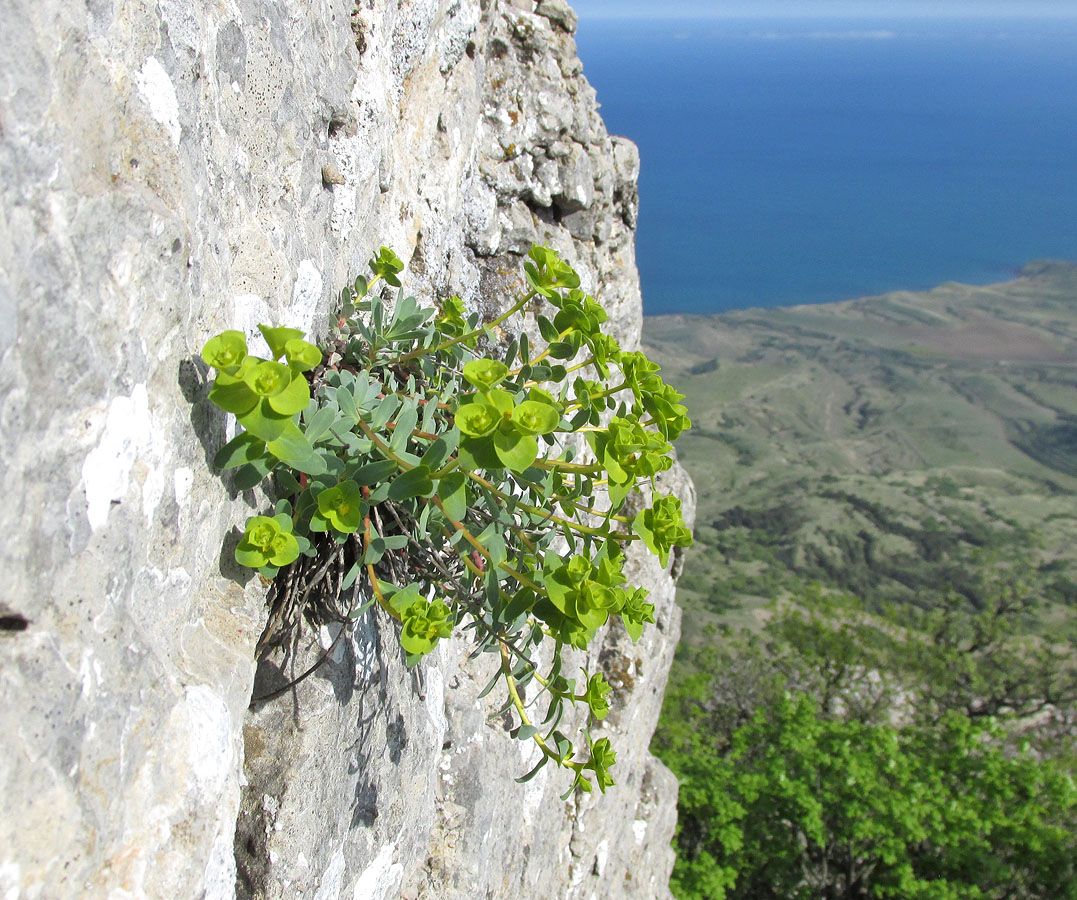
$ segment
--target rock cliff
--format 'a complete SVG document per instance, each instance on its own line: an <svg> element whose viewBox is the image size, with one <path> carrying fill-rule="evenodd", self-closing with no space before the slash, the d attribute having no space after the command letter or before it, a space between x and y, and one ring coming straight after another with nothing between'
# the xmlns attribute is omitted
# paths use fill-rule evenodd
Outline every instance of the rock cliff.
<svg viewBox="0 0 1077 900"><path fill-rule="evenodd" d="M525 787L511 780L529 768L528 748L508 737L491 698L478 699L488 666L459 641L444 642L416 677L406 671L390 622L368 612L316 674L276 701L250 704L278 673L270 660L256 671L254 647L265 621L264 589L230 560L238 528L262 500L231 489L208 465L230 425L209 402L200 345L217 331L275 321L318 333L335 295L382 243L407 260L406 286L421 298L457 293L472 307L491 314L519 279L521 255L535 239L560 249L611 314L623 345L636 345L642 319L633 248L638 160L634 146L606 134L574 48L575 14L559 0L239 0L226 2L13 0L0 33L0 435L3 456L0 558L7 582L0 605L0 794L0 897L9 898L339 898L666 897L677 784L647 752L679 626L670 573L643 558L630 561L658 608L658 621L636 645L612 627L594 651L619 695L605 727L619 750L615 789L559 802L568 775L547 770ZM299 654L315 654L336 635L311 634ZM671 487L689 496L690 484L674 474Z"/></svg>

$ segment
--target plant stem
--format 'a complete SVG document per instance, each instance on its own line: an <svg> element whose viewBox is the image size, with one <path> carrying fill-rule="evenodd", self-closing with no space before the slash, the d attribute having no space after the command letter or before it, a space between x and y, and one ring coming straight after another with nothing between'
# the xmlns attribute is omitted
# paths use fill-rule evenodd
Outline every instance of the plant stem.
<svg viewBox="0 0 1077 900"><path fill-rule="evenodd" d="M524 726L534 727L527 714L525 705L522 700L511 672L508 653L505 646L502 642L499 646L502 660L502 672L513 704ZM533 734L532 738L548 758L567 768L578 771L582 764L574 763L570 760L563 760L558 753L551 749L545 739L540 734Z"/></svg>
<svg viewBox="0 0 1077 900"><path fill-rule="evenodd" d="M588 394L591 401L607 397L626 389L630 386L628 382L623 382L619 385L596 394ZM565 411L567 413L582 408L583 404L578 402L566 406Z"/></svg>
<svg viewBox="0 0 1077 900"><path fill-rule="evenodd" d="M572 521L556 515L549 511L521 502L516 498L502 491L477 473L468 471L468 476L478 483L484 486L502 500L509 502L523 510L534 514L543 516L548 521L552 521L581 533L611 539L619 539L617 535Z"/></svg>
<svg viewBox="0 0 1077 900"><path fill-rule="evenodd" d="M594 362L594 356L592 355L586 360L571 367L566 370L566 374L570 374L582 368L584 368L590 365Z"/></svg>
<svg viewBox="0 0 1077 900"><path fill-rule="evenodd" d="M445 341L433 348L420 348L397 358L392 364L399 364L422 355L439 353L455 345L486 333L487 329L496 327L522 309L536 294L536 290L532 289L517 300L512 307L493 321L463 335Z"/></svg>
<svg viewBox="0 0 1077 900"><path fill-rule="evenodd" d="M372 563L365 563L366 572L376 599L380 606L396 620L401 621L401 617L388 602L380 588L379 582ZM364 532L364 554L368 551L372 540L370 518L369 513L363 518ZM364 497L369 497L369 488L364 486L362 490Z"/></svg>
<svg viewBox="0 0 1077 900"><path fill-rule="evenodd" d="M439 497L434 495L431 499L451 523L487 562L492 562L492 556L486 547L474 537L464 524L453 519L446 511ZM511 575L520 583L542 595L546 593L542 587L536 584L519 571L505 563L501 563L496 566Z"/></svg>
<svg viewBox="0 0 1077 900"><path fill-rule="evenodd" d="M406 471L411 470L414 466L406 462L397 455L385 442L381 440L373 430L360 418L357 423L367 436L372 442L382 453L387 458L395 462L402 469Z"/></svg>
<svg viewBox="0 0 1077 900"><path fill-rule="evenodd" d="M543 460L537 459L532 464L533 467L542 469L548 471L560 471L572 473L589 474L593 474L602 471L602 467L598 463L590 464L581 464L555 460Z"/></svg>

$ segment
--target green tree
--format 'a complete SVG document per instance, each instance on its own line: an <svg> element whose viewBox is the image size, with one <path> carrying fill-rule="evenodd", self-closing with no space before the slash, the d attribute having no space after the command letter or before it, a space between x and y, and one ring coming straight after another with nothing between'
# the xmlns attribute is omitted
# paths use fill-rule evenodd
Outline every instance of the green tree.
<svg viewBox="0 0 1077 900"><path fill-rule="evenodd" d="M702 648L683 647L653 748L681 780L674 892L682 900L797 898L928 900L1077 898L1077 797L1072 776L1076 686L1074 660L1061 633L1054 645L1021 634L1023 620L1035 603L1019 579L1004 572L988 585L982 609L955 601L940 611L866 614L854 598L833 598L809 589L803 603L775 613L759 633L727 634Z"/></svg>
<svg viewBox="0 0 1077 900"><path fill-rule="evenodd" d="M685 746L666 756L681 780L681 823L672 889L681 900L749 898L756 900L860 900L864 898L901 898L905 900L1003 900L1007 898L1077 898L1077 791L1071 778L1048 761L1004 751L993 725L949 712L936 727L900 727L826 718L811 697L783 696L773 707L758 709L750 721L736 729L728 746L721 749L698 728Z"/></svg>

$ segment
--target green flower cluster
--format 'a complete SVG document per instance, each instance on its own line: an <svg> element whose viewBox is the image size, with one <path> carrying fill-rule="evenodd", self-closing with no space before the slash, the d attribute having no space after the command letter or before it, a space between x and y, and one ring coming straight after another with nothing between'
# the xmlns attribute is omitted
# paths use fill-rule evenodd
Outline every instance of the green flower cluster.
<svg viewBox="0 0 1077 900"><path fill-rule="evenodd" d="M258 325L270 349L273 358L269 360L250 355L244 334L230 329L209 340L202 349L202 359L218 372L208 398L220 408L235 415L245 432L222 451L226 457L232 453L239 453L248 460L257 456L267 449L271 455L304 472L315 473L322 470L320 461L314 458L313 448L293 421L293 417L307 408L311 401L309 385L304 374L322 362L322 350L304 339L303 332L290 328Z"/></svg>
<svg viewBox="0 0 1077 900"><path fill-rule="evenodd" d="M689 546L692 540L691 530L684 524L680 498L671 495L655 498L651 508L641 510L633 520L633 528L649 549L657 555L662 565L666 565L669 552L675 546Z"/></svg>
<svg viewBox="0 0 1077 900"><path fill-rule="evenodd" d="M500 464L518 473L526 471L539 456L538 436L552 434L561 422L560 407L550 395L539 389L508 391L494 387L509 376L508 366L499 361L485 358L471 361L464 366L463 375L479 392L463 397L454 417L457 426L466 439L462 444L476 459L489 458L491 451Z"/></svg>
<svg viewBox="0 0 1077 900"><path fill-rule="evenodd" d="M649 479L672 467L671 446L660 434L643 427L638 421L622 417L614 417L606 430L589 432L588 439L596 456L608 473L611 501L619 505L641 479Z"/></svg>
<svg viewBox="0 0 1077 900"><path fill-rule="evenodd" d="M251 568L260 569L267 566L279 568L291 564L300 556L300 546L292 530L292 524L289 516L283 515L278 517L255 516L248 519L244 533L236 548L235 557L240 564Z"/></svg>
<svg viewBox="0 0 1077 900"><path fill-rule="evenodd" d="M452 295L441 303L441 314L436 320L436 324L441 333L452 339L460 339L462 344L470 349L475 347L480 336L476 334L471 334L465 316L465 305L458 295Z"/></svg>
<svg viewBox="0 0 1077 900"><path fill-rule="evenodd" d="M603 738L590 743L590 759L577 772L575 781L573 786L580 789L586 793L592 791L592 785L585 773L588 769L594 774L596 782L602 792L615 783L609 772L616 760L616 755L608 738Z"/></svg>
<svg viewBox="0 0 1077 900"><path fill-rule="evenodd" d="M582 698L588 703L591 713L596 719L603 720L608 715L610 708L607 696L612 690L602 673L596 673L589 678L586 691Z"/></svg>
<svg viewBox="0 0 1077 900"><path fill-rule="evenodd" d="M582 555L575 555L563 563L556 557L547 555L542 579L547 597L536 605L535 612L563 642L582 649L586 647L597 630L607 622L610 616L619 614L629 634L638 640L644 621L653 622L654 606L645 602L647 591L642 588L626 589L623 572L624 556L607 549L607 554L598 559L597 564Z"/></svg>
<svg viewBox="0 0 1077 900"><path fill-rule="evenodd" d="M400 638L401 645L408 654L420 657L430 652L441 638L446 638L451 635L453 626L453 612L443 600L426 601L420 598L404 607L401 614L402 628Z"/></svg>

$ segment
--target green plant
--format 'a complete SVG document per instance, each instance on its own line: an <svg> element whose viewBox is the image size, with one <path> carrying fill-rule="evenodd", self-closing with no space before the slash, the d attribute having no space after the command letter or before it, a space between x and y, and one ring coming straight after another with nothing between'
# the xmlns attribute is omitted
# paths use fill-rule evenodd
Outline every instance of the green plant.
<svg viewBox="0 0 1077 900"><path fill-rule="evenodd" d="M1077 815L1072 730L1077 695L1072 653L1022 638L1019 625L1035 602L1024 577L1032 567L1000 567L983 592L992 599L984 611L956 601L947 609L925 612L896 608L868 615L856 598L827 596L818 584L788 606L776 606L759 630L728 631L700 646L681 645L652 749L677 775L680 785L673 891L682 900L730 898L998 898L1077 898Z"/></svg>
<svg viewBox="0 0 1077 900"><path fill-rule="evenodd" d="M671 466L670 441L690 426L680 395L664 384L646 356L622 350L602 328L607 313L579 288L580 277L551 249L535 246L525 266L527 285L503 315L484 325L453 296L436 311L399 292L391 308L370 289L379 281L399 287L400 260L385 247L370 263L372 276L344 289L326 348L319 350L294 329L260 326L273 359L253 357L241 333L229 330L207 342L202 356L218 373L209 397L245 429L218 452L215 466L236 470L235 484L246 489L268 478L267 493L278 498L272 516L252 516L236 551L236 560L273 580L271 621L260 647L316 602L331 618L355 618L363 608L343 598L365 583L372 599L400 624L400 641L410 667L456 629L472 631L476 652L498 653L501 668L484 693L503 681L508 699L500 712L515 710L514 737L536 741L543 756L524 781L550 761L573 771L572 789L607 788L615 755L607 739L572 741L558 729L566 704L584 703L595 720L607 716L609 686L600 674L585 673L580 686L563 674L562 648L583 648L611 617L619 618L634 641L655 612L644 590L625 584L623 545L639 539L665 563L671 548L692 543L676 497L658 495L654 477ZM523 335L498 344L499 326L526 310L532 313L543 340L540 348ZM649 484L654 503L631 516L624 513L628 497L640 484ZM540 671L538 650L550 645L552 662ZM333 599L311 600L320 585ZM542 715L530 711L544 697Z"/></svg>
<svg viewBox="0 0 1077 900"><path fill-rule="evenodd" d="M1072 777L1052 759L1039 759L1025 748L1012 752L1001 745L1001 736L993 722L976 722L951 711L933 728L835 720L824 716L812 697L788 694L759 709L719 749L703 720L697 721L685 744L667 757L681 782L677 859L671 885L680 900L777 900L903 898L910 900L1003 900L1015 897L1060 900L1077 897L1076 839L1077 795Z"/></svg>

